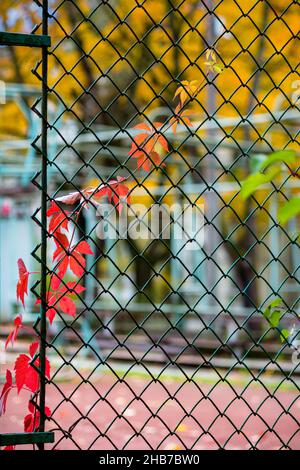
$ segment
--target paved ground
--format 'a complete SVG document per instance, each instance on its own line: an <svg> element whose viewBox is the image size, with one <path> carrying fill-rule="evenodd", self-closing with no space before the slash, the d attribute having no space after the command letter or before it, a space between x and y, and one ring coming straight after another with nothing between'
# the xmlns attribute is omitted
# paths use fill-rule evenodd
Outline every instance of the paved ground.
<svg viewBox="0 0 300 470"><path fill-rule="evenodd" d="M189 383L166 379L162 384L153 382L147 387L149 381L144 378L132 377L123 382L117 382L113 375L106 374L91 385L87 383L80 385L74 381L57 383L48 387L47 405L52 409L53 419L48 429L63 427L65 434L56 430L56 449L115 449L183 449L187 448L202 449L216 449L220 446L230 449L247 449L254 447L261 449L277 449L288 446L294 449L300 449L300 396L296 392L288 391L277 392L272 396L261 386L250 386L243 392L243 386L235 386L236 392L228 385L219 383L215 388L213 384ZM8 413L0 419L0 428L2 432L22 432L23 398L17 398L15 392L11 399Z"/></svg>

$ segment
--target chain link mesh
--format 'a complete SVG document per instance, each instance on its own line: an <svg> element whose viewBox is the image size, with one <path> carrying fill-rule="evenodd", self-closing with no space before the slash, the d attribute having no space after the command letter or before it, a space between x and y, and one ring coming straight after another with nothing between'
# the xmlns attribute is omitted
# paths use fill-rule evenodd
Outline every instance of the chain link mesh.
<svg viewBox="0 0 300 470"><path fill-rule="evenodd" d="M203 245L189 251L190 240L178 241L172 235L177 220L171 219L154 239L136 240L127 232L124 238L100 240L96 233L100 219L93 208L82 212L76 223L76 238L88 240L95 254L87 256L85 273L82 277L86 291L76 295L77 316L70 320L56 305L57 319L48 329L47 350L53 366L46 402L53 412L47 426L57 432L54 448L101 449L168 449L299 447L299 397L298 364L291 361L292 349L264 319L262 313L270 300L279 295L287 309L283 324L294 324L297 338L299 303L299 246L294 234L297 226L279 227L276 216L277 206L298 189L288 174L283 174L281 182L259 192L246 203L239 196L240 184L250 172L255 159L279 149L299 147L299 108L292 97L299 74L297 30L300 9L297 1L250 1L244 4L236 1L190 0L65 1L50 3L49 24L53 45L49 53L49 121L48 200L76 191L110 181L118 175L125 177L133 203L147 204L144 225L154 203L162 208L162 219L165 204L178 204L183 212L186 205L197 207L204 205L205 240ZM167 167L137 171L134 159L128 153L136 135L135 124L161 122L174 115L174 93L184 80L200 80L201 88L192 102L192 126L180 124L176 136L168 129L163 133L170 147L163 160ZM223 74L206 74L204 62L207 50L213 50L224 67ZM53 272L50 247L48 271ZM34 182L44 191L38 174ZM170 238L162 236L165 230L170 230ZM48 247L54 246L49 232ZM34 74L41 75L39 63ZM34 219L40 223L38 210Z"/></svg>

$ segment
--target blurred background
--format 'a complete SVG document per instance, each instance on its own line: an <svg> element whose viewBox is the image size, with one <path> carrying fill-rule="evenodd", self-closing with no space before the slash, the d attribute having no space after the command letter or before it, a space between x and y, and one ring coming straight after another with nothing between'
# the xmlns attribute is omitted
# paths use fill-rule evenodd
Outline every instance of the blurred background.
<svg viewBox="0 0 300 470"><path fill-rule="evenodd" d="M127 184L132 191L132 201L150 206L154 203L205 204L207 221L204 246L193 252L172 236L169 240L97 240L94 228L97 221L94 211L86 211L80 221L82 229L97 245L95 256L87 259L89 272L85 277L85 303L92 305L91 311L78 300L80 315L71 330L63 330L59 319L48 331L62 348L79 343L74 331L80 331L100 354L121 361L132 360L131 353L117 346L120 337L129 342L136 355L151 363L169 362L169 357L176 357L191 367L204 360L198 354L213 354L216 367L231 366L235 354L258 360L277 353L280 343L279 335L270 329L260 313L274 295L280 295L294 314L299 311L299 245L291 242L291 235L297 231L296 220L284 229L276 224L277 208L286 195L298 191L298 183L282 175L281 189L262 188L251 201L244 202L239 195L240 184L263 157L273 151L288 148L298 149L299 111L294 99L299 78L299 10L296 2L281 0L266 2L249 0L245 6L233 0L220 1L114 0L107 2L89 0L73 2L51 0L49 25L52 45L49 61L49 195L61 195L75 189L99 184L118 175L129 177ZM0 78L5 84L0 90L3 103L0 107L0 148L1 176L0 199L0 323L10 323L19 309L15 300L16 260L21 256L31 271L37 269L30 254L39 241L40 233L30 216L40 207L40 194L30 181L40 169L41 158L30 144L40 132L40 119L31 109L40 96L40 51L26 48L2 47L0 51ZM133 160L128 157L133 126L147 118L151 121L164 121L174 110L173 94L183 80L198 80L203 83L197 99L192 102L193 133L183 125L176 136L165 133L172 150L166 158L167 172L135 173ZM40 10L34 2L2 0L0 7L0 30L40 33ZM205 52L211 48L215 50L224 70L221 75L205 77ZM30 322L36 310L31 295L31 307L24 317ZM166 349L152 350L152 341L162 341ZM293 323L294 316L287 315L286 322Z"/></svg>

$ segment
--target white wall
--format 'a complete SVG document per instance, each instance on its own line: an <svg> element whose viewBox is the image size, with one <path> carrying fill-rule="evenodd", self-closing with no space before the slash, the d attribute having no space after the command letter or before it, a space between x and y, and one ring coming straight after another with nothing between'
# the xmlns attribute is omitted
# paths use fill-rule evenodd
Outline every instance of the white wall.
<svg viewBox="0 0 300 470"><path fill-rule="evenodd" d="M23 258L28 270L32 270L33 259L30 254L36 244L33 235L33 221L26 217L21 219L9 218L0 218L0 317L1 321L12 319L14 314L14 305L16 305L16 285L18 277L18 271L17 262L18 258ZM24 309L20 303L20 313Z"/></svg>

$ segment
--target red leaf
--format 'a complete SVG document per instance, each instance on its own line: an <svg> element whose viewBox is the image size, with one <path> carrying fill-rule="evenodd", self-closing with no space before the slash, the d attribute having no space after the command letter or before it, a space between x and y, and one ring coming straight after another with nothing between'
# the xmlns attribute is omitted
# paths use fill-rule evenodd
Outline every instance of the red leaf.
<svg viewBox="0 0 300 470"><path fill-rule="evenodd" d="M55 291L56 290L58 289L62 281L61 276L60 278L57 274L53 273L53 275L51 279L50 285L51 289Z"/></svg>
<svg viewBox="0 0 300 470"><path fill-rule="evenodd" d="M50 322L51 325L57 313L55 307L57 301L57 297L56 292L49 292L47 296L47 308L46 315Z"/></svg>
<svg viewBox="0 0 300 470"><path fill-rule="evenodd" d="M138 159L137 165L139 169L142 168L146 171L150 171L152 166L165 166L162 162L161 149L167 152L169 151L168 143L164 136L157 130L163 126L163 124L159 122L154 122L152 126L146 124L134 126L136 127L134 128L146 130L147 132L143 132L137 135L133 138L133 142L130 150L128 155Z"/></svg>
<svg viewBox="0 0 300 470"><path fill-rule="evenodd" d="M59 232L56 232L54 240L55 243L57 248L56 249L53 254L53 260L57 259L59 256L66 253L68 249L69 245L69 241L67 236Z"/></svg>
<svg viewBox="0 0 300 470"><path fill-rule="evenodd" d="M24 296L28 294L28 278L30 273L28 272L24 262L21 258L18 261L19 279L17 285L16 291L17 295L17 300L21 301L24 307L25 307Z"/></svg>
<svg viewBox="0 0 300 470"><path fill-rule="evenodd" d="M30 359L26 354L23 354L19 355L15 362L15 366L14 367L15 371L16 383L18 392L19 394L25 384L26 379L29 367L29 363Z"/></svg>
<svg viewBox="0 0 300 470"><path fill-rule="evenodd" d="M65 275L69 265L69 258L71 258L67 255L65 255L61 260L59 263L58 268L58 270L56 278L56 283L54 280L54 287L58 288L58 287L60 284Z"/></svg>
<svg viewBox="0 0 300 470"><path fill-rule="evenodd" d="M24 432L33 432L35 427L34 422L36 420L36 416L34 417L35 416L31 413L27 415L26 415L24 419ZM38 421L39 423L39 420Z"/></svg>
<svg viewBox="0 0 300 470"><path fill-rule="evenodd" d="M30 345L29 350L29 352L32 359L36 353L36 350L37 352L39 346L39 342L37 341L35 342L34 342Z"/></svg>
<svg viewBox="0 0 300 470"><path fill-rule="evenodd" d="M125 185L119 185L126 179L123 177L119 177L119 175L116 179L104 184L102 184L98 187L93 187L84 189L80 191L71 193L67 195L56 198L55 201L62 202L66 204L74 204L79 201L85 205L88 204L89 200L94 197L99 198L103 196L108 196L111 202L113 195L118 196L118 200L121 196L123 197L127 197L129 190ZM55 213L54 209L50 210L49 208L50 214ZM148 137L148 134L144 134L144 139ZM121 202L119 210L121 210L122 204ZM93 254L89 252L83 254ZM148 126L145 125L147 130ZM111 188L113 185L113 189Z"/></svg>
<svg viewBox="0 0 300 470"><path fill-rule="evenodd" d="M47 217L51 217L51 219L49 225L49 232L52 233L59 233L61 229L65 228L68 232L68 225L69 221L68 218L69 212L63 211L62 210L56 202L52 201L50 206L47 212Z"/></svg>
<svg viewBox="0 0 300 470"><path fill-rule="evenodd" d="M6 340L5 345L5 350L10 342L11 342L12 346L14 345L14 341L16 340L20 327L21 329L22 323L22 317L23 316L19 315L15 318L14 323L15 327L9 334Z"/></svg>
<svg viewBox="0 0 300 470"><path fill-rule="evenodd" d="M190 127L194 126L193 125L189 117L190 116L192 112L190 109L186 109L182 111L180 111L181 106L180 105L176 108L175 112L175 116L173 116L169 122L172 128L174 135L176 135L177 130L177 126L180 124Z"/></svg>
<svg viewBox="0 0 300 470"><path fill-rule="evenodd" d="M18 262L19 276L20 277L21 277L27 274L28 272L24 262L21 258L19 258L17 264Z"/></svg>
<svg viewBox="0 0 300 470"><path fill-rule="evenodd" d="M107 195L109 201L114 203L120 213L124 204L124 199L127 199L127 203L130 204L130 197L128 197L129 189L123 182L126 178L118 176L116 180L111 180L106 184L99 188L99 190L95 192L94 197L99 198Z"/></svg>
<svg viewBox="0 0 300 470"><path fill-rule="evenodd" d="M34 369L32 365L30 365L28 360L28 366L25 379L25 386L30 390L33 392L37 391L39 387L39 376L38 372ZM34 361L36 367L38 367L38 359Z"/></svg>
<svg viewBox="0 0 300 470"><path fill-rule="evenodd" d="M61 309L64 313L69 315L73 317L75 317L76 313L76 305L74 301L70 298L66 296L63 296L59 302L59 305Z"/></svg>
<svg viewBox="0 0 300 470"><path fill-rule="evenodd" d="M31 402L29 402L28 408L30 412L29 414L25 416L24 421L24 431L27 432L32 432L36 431L39 427L40 421L40 412L36 409L36 405ZM51 410L47 407L45 407L45 414L48 418L51 414Z"/></svg>
<svg viewBox="0 0 300 470"><path fill-rule="evenodd" d="M53 201L52 200L51 204L46 213L47 217L49 217L55 214L60 211L60 207Z"/></svg>
<svg viewBox="0 0 300 470"><path fill-rule="evenodd" d="M27 373L25 380L25 386L33 392L37 391L39 387L39 373L35 370L31 364L28 364L28 368ZM50 364L47 358L46 361L45 376L50 379ZM34 362L35 367L39 368L39 360L37 357Z"/></svg>
<svg viewBox="0 0 300 470"><path fill-rule="evenodd" d="M81 254L93 254L93 253L89 245L86 241L82 241L77 244L70 247L68 238L62 234L58 234L57 240L55 240L57 247L53 255L53 259L57 259L58 263L57 269L57 273L53 276L51 282L51 286L54 290L58 289L69 267L76 276L80 277L84 274L84 270L86 263L84 258Z"/></svg>
<svg viewBox="0 0 300 470"><path fill-rule="evenodd" d="M14 320L14 325L17 327L21 327L22 325L22 315L18 315Z"/></svg>
<svg viewBox="0 0 300 470"><path fill-rule="evenodd" d="M46 315L49 320L50 324L52 324L57 312L56 311L54 308L49 308L47 311Z"/></svg>
<svg viewBox="0 0 300 470"><path fill-rule="evenodd" d="M39 342L35 342L30 345L29 350L30 356L23 354L19 355L15 362L15 367L14 365L17 389L19 393L22 389L25 386L33 392L37 392L39 385L39 373L35 369L30 363L35 355L39 345ZM50 378L50 364L47 358L46 361L46 369L45 373L46 377ZM35 367L39 368L39 360L37 357L34 361Z"/></svg>
<svg viewBox="0 0 300 470"><path fill-rule="evenodd" d="M76 282L70 282L63 286L59 289L54 291L49 292L47 298L48 309L46 314L51 325L56 315L58 306L64 314L65 313L73 317L76 315L76 305L74 301L69 297L75 294L79 294L86 290L85 288ZM76 256L82 256L77 254Z"/></svg>
<svg viewBox="0 0 300 470"><path fill-rule="evenodd" d="M2 389L1 395L0 398L0 416L4 414L6 410L6 408L8 396L12 388L12 375L10 371L8 369L6 372L6 381Z"/></svg>
<svg viewBox="0 0 300 470"><path fill-rule="evenodd" d="M79 277L81 277L84 273L84 269L86 265L86 262L82 255L81 255L75 251L77 250L73 251L69 258L70 266L70 268L75 275Z"/></svg>
<svg viewBox="0 0 300 470"><path fill-rule="evenodd" d="M93 255L94 254L89 245L86 241L82 241L78 243L75 248L76 252L83 254L89 254Z"/></svg>

